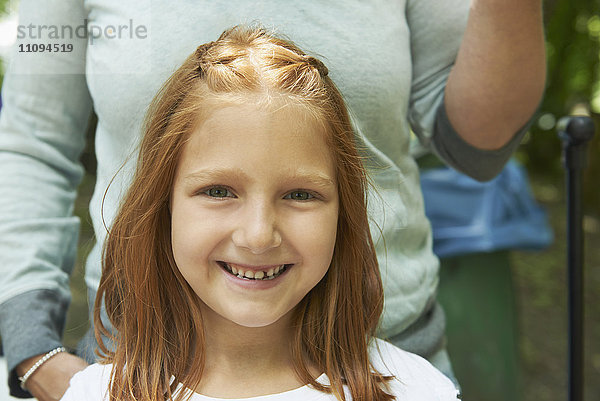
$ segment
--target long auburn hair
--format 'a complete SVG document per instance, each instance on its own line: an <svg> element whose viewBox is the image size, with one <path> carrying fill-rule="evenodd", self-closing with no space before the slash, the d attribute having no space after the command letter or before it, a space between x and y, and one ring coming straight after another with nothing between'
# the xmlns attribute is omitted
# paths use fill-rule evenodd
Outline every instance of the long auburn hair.
<svg viewBox="0 0 600 401"><path fill-rule="evenodd" d="M328 74L327 68L317 59L307 55L292 43L276 37L259 27L238 27L225 31L218 40L200 46L167 81L152 102L146 117L136 172L104 244L103 269L94 311L95 332L103 362L113 364L110 389L111 400L142 401L189 398L190 393L176 391L177 382L192 390L199 385L202 375L204 338L200 305L201 301L182 276L174 261L171 245L170 199L177 165L182 149L211 99L236 99L241 102L249 94L279 95L314 112L325 128L328 144L335 162L339 201L337 235L332 262L325 276L295 308L293 316L294 335L291 344L295 370L299 380L321 391L334 394L339 400L345 400L343 385L347 385L353 400L388 401L395 397L386 393L388 377L377 372L370 363L368 351L383 308L383 289L367 216L367 177L355 144L354 133L344 101ZM311 375L307 367L313 363L328 376L331 385L321 385ZM109 330L99 317L103 301L114 332ZM102 335L107 336L112 344L105 344ZM189 355L200 355L192 361Z"/></svg>

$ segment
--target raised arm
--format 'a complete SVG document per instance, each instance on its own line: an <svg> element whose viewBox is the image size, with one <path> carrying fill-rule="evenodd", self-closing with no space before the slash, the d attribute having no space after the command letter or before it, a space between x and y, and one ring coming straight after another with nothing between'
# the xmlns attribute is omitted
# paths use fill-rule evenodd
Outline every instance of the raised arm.
<svg viewBox="0 0 600 401"><path fill-rule="evenodd" d="M449 75L445 92L445 106L449 121L460 136L468 143L478 148L491 150L500 148L508 142L513 136L530 118L540 102L545 85L546 69L541 0L472 0L466 29L455 64Z"/></svg>
<svg viewBox="0 0 600 401"><path fill-rule="evenodd" d="M450 166L478 180L489 180L499 173L521 140L542 95L546 76L544 42L540 0L407 0L407 14L411 35L411 49L413 64L412 84L409 120L414 131L422 142Z"/></svg>

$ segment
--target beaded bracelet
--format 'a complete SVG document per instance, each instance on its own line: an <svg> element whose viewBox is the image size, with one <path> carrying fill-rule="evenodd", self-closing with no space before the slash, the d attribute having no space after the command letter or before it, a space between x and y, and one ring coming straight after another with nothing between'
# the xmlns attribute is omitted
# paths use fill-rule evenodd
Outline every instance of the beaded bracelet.
<svg viewBox="0 0 600 401"><path fill-rule="evenodd" d="M25 384L29 378L37 369L51 358L57 354L62 352L66 352L66 348L61 346L61 347L56 348L47 353L34 364L23 376L18 378L20 382L20 387L25 391L27 391Z"/></svg>

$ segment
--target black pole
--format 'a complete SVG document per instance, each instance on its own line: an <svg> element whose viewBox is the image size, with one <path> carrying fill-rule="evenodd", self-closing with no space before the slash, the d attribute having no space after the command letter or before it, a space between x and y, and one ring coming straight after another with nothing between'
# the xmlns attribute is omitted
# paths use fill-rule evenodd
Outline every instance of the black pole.
<svg viewBox="0 0 600 401"><path fill-rule="evenodd" d="M563 128L559 127L559 136L563 143L563 164L567 171L566 181L567 201L567 242L568 287L569 367L569 401L583 401L584 335L583 329L584 315L584 293L583 270L584 240L582 227L583 219L582 188L582 173L587 164L586 156L587 144L592 138L594 134L594 124L590 117L572 117L563 121Z"/></svg>

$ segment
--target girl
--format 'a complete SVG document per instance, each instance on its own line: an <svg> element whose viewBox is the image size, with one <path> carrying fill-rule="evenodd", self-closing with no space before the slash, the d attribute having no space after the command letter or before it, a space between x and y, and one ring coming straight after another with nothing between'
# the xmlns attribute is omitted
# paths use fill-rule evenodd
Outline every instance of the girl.
<svg viewBox="0 0 600 401"><path fill-rule="evenodd" d="M224 32L217 41L200 46L169 79L150 106L135 176L105 243L103 274L95 307L96 336L104 356L102 364L93 365L74 376L63 400L220 400L224 399L281 400L454 400L458 395L451 382L424 360L373 337L383 306L383 289L367 218L366 199L366 175L354 142L354 134L344 102L329 76L326 66L293 45L262 30L237 27ZM115 335L99 317L104 301ZM107 344L101 335L108 336L113 344Z"/></svg>

